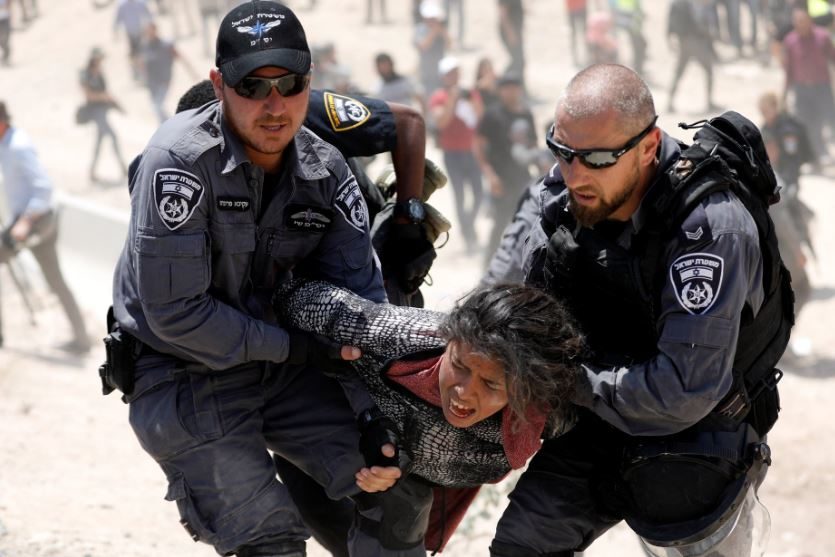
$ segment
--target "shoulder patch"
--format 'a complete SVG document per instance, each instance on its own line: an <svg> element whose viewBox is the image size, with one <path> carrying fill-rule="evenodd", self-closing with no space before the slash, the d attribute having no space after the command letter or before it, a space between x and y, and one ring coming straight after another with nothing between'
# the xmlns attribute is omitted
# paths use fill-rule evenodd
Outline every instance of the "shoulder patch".
<svg viewBox="0 0 835 557"><path fill-rule="evenodd" d="M705 253L693 253L680 256L672 264L670 268L670 278L677 298L682 308L694 315L705 313L714 303L718 296L722 285L724 260L716 255Z"/></svg>
<svg viewBox="0 0 835 557"><path fill-rule="evenodd" d="M200 181L195 175L176 168L165 168L156 170L153 179L154 198L158 213L166 227L173 231L182 226L190 218L202 199L204 192L204 188Z"/></svg>
<svg viewBox="0 0 835 557"><path fill-rule="evenodd" d="M335 132L340 132L349 130L360 126L366 122L371 116L371 111L362 103L354 98L329 92L325 92L323 97L326 111L332 128Z"/></svg>
<svg viewBox="0 0 835 557"><path fill-rule="evenodd" d="M350 225L361 232L367 232L369 218L366 205L355 177L352 175L339 186L336 194L334 203L336 208Z"/></svg>

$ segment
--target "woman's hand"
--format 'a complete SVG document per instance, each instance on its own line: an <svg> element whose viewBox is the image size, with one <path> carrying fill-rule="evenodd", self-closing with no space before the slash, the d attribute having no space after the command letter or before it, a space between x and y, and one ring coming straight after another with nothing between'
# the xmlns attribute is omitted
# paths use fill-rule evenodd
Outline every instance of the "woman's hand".
<svg viewBox="0 0 835 557"><path fill-rule="evenodd" d="M389 467L373 466L369 468L365 467L355 474L356 482L359 487L364 491L371 493L385 491L392 487L402 475L400 468L393 466ZM381 450L384 456L391 458L395 456L395 450L394 446L390 444L385 444Z"/></svg>

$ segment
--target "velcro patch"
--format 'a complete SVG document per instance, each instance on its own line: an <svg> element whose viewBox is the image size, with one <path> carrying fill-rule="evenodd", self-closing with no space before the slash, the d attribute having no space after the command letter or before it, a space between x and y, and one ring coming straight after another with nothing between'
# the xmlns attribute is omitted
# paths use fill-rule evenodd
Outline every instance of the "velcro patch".
<svg viewBox="0 0 835 557"><path fill-rule="evenodd" d="M370 110L361 102L351 97L336 94L329 92L324 92L324 102L326 111L333 130L337 132L346 131L360 126L370 118L371 114Z"/></svg>
<svg viewBox="0 0 835 557"><path fill-rule="evenodd" d="M216 198L216 204L218 209L224 211L230 211L247 212L251 206L251 202L250 198L240 197L220 196Z"/></svg>
<svg viewBox="0 0 835 557"><path fill-rule="evenodd" d="M688 312L695 315L704 313L713 305L719 294L722 282L724 262L722 258L713 254L701 253L693 253L680 256L670 266L670 278L680 305Z"/></svg>
<svg viewBox="0 0 835 557"><path fill-rule="evenodd" d="M333 215L333 211L326 208L301 204L290 204L285 209L285 223L288 228L293 230L322 231L329 227L332 221Z"/></svg>
<svg viewBox="0 0 835 557"><path fill-rule="evenodd" d="M348 179L340 185L335 198L335 206L349 224L361 232L367 232L367 228L369 219L366 205L355 177L352 174Z"/></svg>
<svg viewBox="0 0 835 557"><path fill-rule="evenodd" d="M187 222L192 215L202 199L205 190L199 179L194 175L177 168L163 168L156 171L153 178L155 203L160 217L167 228L172 231L177 229Z"/></svg>

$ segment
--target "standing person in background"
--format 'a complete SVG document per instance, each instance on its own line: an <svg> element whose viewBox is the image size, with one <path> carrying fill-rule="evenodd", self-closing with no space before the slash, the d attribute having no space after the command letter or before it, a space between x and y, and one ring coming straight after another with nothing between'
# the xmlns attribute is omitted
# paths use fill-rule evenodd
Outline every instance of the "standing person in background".
<svg viewBox="0 0 835 557"><path fill-rule="evenodd" d="M449 47L451 42L446 28L443 22L444 18L444 13L437 0L423 0L420 5L421 22L416 25L414 43L418 51L419 63L419 75L424 94L428 97L441 86L441 80L438 73L438 65Z"/></svg>
<svg viewBox="0 0 835 557"><path fill-rule="evenodd" d="M0 50L2 50L2 58L0 58L0 63L4 66L8 66L11 52L10 42L11 30L11 0L0 0Z"/></svg>
<svg viewBox="0 0 835 557"><path fill-rule="evenodd" d="M614 14L615 24L616 27L625 31L629 37L632 53L632 68L639 74L643 74L644 65L646 58L647 42L643 34L643 21L644 17L641 0L609 0Z"/></svg>
<svg viewBox="0 0 835 557"><path fill-rule="evenodd" d="M58 298L72 328L73 339L59 347L71 353L80 354L88 352L91 346L80 310L62 275L57 254L57 218L52 197L53 185L46 173L28 136L21 130L11 125L11 118L4 103L0 100L0 171L2 175L6 198L6 205L11 218L4 226L0 242L0 263L6 263L22 249L29 249L39 265L49 287ZM0 330L0 345L2 345L2 334Z"/></svg>
<svg viewBox="0 0 835 557"><path fill-rule="evenodd" d="M800 175L801 165L815 161L814 150L811 145L805 128L801 122L781 108L778 96L772 92L764 93L759 99L758 105L763 121L760 127L769 158L775 171L783 180L788 191L797 191Z"/></svg>
<svg viewBox="0 0 835 557"><path fill-rule="evenodd" d="M493 225L485 252L485 268L499 245L504 229L512 219L522 192L528 186L531 179L529 160L518 160L513 154L515 142L525 147L536 144L535 123L530 109L525 105L524 92L521 79L518 75L506 74L499 79L498 86L499 102L490 107L485 113L478 126L476 141L476 151L481 170L488 182L491 202Z"/></svg>
<svg viewBox="0 0 835 557"><path fill-rule="evenodd" d="M469 253L478 245L474 223L483 199L482 175L474 154L475 142L475 130L483 111L482 102L477 92L461 88L460 83L460 66L457 58L450 56L441 59L437 69L444 85L433 93L429 101L430 115L438 135L438 144L443 152L444 163L455 198L455 203L461 233ZM471 201L467 200L467 189L469 189Z"/></svg>
<svg viewBox="0 0 835 557"><path fill-rule="evenodd" d="M525 61L523 29L524 25L524 11L522 0L498 0L499 16L499 27L500 37L510 59L504 73L512 73L521 77L523 88L524 84Z"/></svg>
<svg viewBox="0 0 835 557"><path fill-rule="evenodd" d="M86 67L81 71L80 82L84 95L89 117L96 125L96 136L89 174L90 180L94 183L98 181L96 170L102 143L105 137L109 137L123 176L127 176L127 167L121 153L117 136L108 119L108 113L109 109L123 110L119 104L108 91L102 68L104 53L100 48L94 47L91 52Z"/></svg>
<svg viewBox="0 0 835 557"><path fill-rule="evenodd" d="M676 89L685 69L691 60L694 59L704 68L706 80L706 96L707 100L706 111L711 112L718 108L713 102L713 65L716 57L706 18L706 7L709 0L673 0L669 9L667 37L671 49L677 52L677 61L668 99L667 112L675 112L674 101Z"/></svg>
<svg viewBox="0 0 835 557"><path fill-rule="evenodd" d="M587 8L587 0L565 0L567 15L569 20L572 61L575 66L581 66L583 58L580 49L585 43Z"/></svg>
<svg viewBox="0 0 835 557"><path fill-rule="evenodd" d="M798 8L793 11L793 30L787 34L783 41L783 62L785 77L784 100L788 95L788 91L792 92L794 113L806 129L813 148L820 163L825 164L832 162L823 133L824 127L828 128L830 140L835 139L835 101L833 95L829 65L835 61L835 47L827 30L814 24L810 15L806 10Z"/></svg>
<svg viewBox="0 0 835 557"><path fill-rule="evenodd" d="M134 79L138 80L140 76L140 51L144 28L149 22L153 21L153 17L144 0L120 0L116 10L114 21L114 36L118 36L118 31L120 27L124 28L129 46L129 57Z"/></svg>
<svg viewBox="0 0 835 557"><path fill-rule="evenodd" d="M758 104L764 122L760 126L766 150L776 173L784 182L780 203L770 208L783 259L792 277L792 286L795 293L795 311L797 315L802 305L809 299L811 288L806 270L806 256L802 249L805 245L809 254L816 255L810 229L815 216L810 207L803 202L799 195L799 182L801 165L814 161L814 152L809 142L804 126L795 118L780 108L778 96L771 91L760 96Z"/></svg>
<svg viewBox="0 0 835 557"><path fill-rule="evenodd" d="M590 14L587 21L586 34L586 44L587 58L586 62L590 64L603 63L615 63L618 59L618 45L617 38L614 33L614 19L612 15L609 11L599 10Z"/></svg>
<svg viewBox="0 0 835 557"><path fill-rule="evenodd" d="M378 54L375 58L375 68L380 79L373 91L374 96L386 101L413 106L417 105L422 112L424 108L424 97L417 90L411 79L399 73L395 69L394 61L390 54L384 52Z"/></svg>
<svg viewBox="0 0 835 557"><path fill-rule="evenodd" d="M144 77L146 86L149 91L154 110L160 123L164 122L169 117L168 113L164 107L164 103L170 86L174 61L178 60L183 64L193 79L197 79L197 74L175 47L172 42L159 38L157 26L153 21L146 25L144 33L144 39L140 52L142 73Z"/></svg>
<svg viewBox="0 0 835 557"><path fill-rule="evenodd" d="M727 38L736 51L738 57L742 57L743 53L743 46L741 33L740 8L740 0L719 0L716 4L724 6L724 16L725 27L727 34Z"/></svg>
<svg viewBox="0 0 835 557"><path fill-rule="evenodd" d="M479 59L476 67L475 84L475 89L481 97L482 103L486 109L498 101L497 84L497 76L491 59L487 57L483 57Z"/></svg>

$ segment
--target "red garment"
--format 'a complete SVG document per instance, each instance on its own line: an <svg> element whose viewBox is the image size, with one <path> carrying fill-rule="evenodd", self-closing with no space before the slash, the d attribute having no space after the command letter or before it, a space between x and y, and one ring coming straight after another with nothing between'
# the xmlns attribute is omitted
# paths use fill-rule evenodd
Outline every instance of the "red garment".
<svg viewBox="0 0 835 557"><path fill-rule="evenodd" d="M438 130L438 145L444 151L451 151L455 152L466 151L472 151L475 139L475 121L472 127L468 126L459 116L453 115L451 121L445 128ZM444 89L439 89L434 92L430 98L429 103L430 108L433 108L444 105L447 101L449 93ZM478 91L471 91L471 95L478 95ZM469 102L459 98L458 103Z"/></svg>
<svg viewBox="0 0 835 557"><path fill-rule="evenodd" d="M789 32L783 40L784 58L784 65L788 84L814 85L830 83L829 62L835 62L835 48L827 30L821 27L813 26L811 35L807 37L802 37L795 31Z"/></svg>
<svg viewBox="0 0 835 557"><path fill-rule="evenodd" d="M433 504L430 513L430 521L425 537L426 548L432 551L443 549L454 531L463 518L467 509L477 495L479 487L472 488L435 488ZM513 469L521 468L540 447L542 434L547 416L530 407L527 414L527 423L519 423L512 414L508 406L502 412L502 430L503 446L509 463ZM441 407L441 398L439 388L439 371L444 358L440 356L418 361L395 361L386 372L387 377L394 382L399 384L421 399L437 407ZM496 483L504 478L495 478Z"/></svg>

